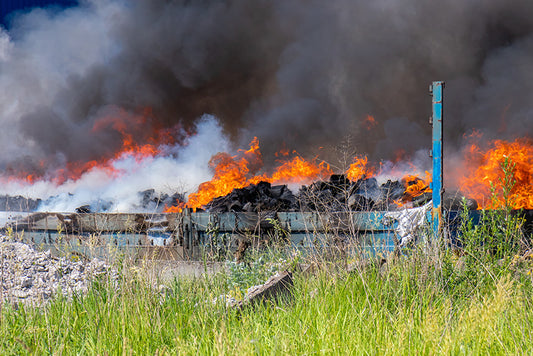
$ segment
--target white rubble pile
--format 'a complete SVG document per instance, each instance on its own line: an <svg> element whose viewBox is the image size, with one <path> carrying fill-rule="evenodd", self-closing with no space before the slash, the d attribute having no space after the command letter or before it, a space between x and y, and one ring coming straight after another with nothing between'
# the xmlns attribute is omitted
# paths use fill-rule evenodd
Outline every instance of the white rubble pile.
<svg viewBox="0 0 533 356"><path fill-rule="evenodd" d="M21 242L13 241L4 236L0 236L0 281L1 303L9 302L15 304L21 303L36 305L42 305L59 292L68 297L72 297L76 293L86 293L92 279L100 275L112 272L111 268L103 261L96 259L87 262L81 261L73 261L65 257L57 258L51 255L50 251L40 252Z"/></svg>

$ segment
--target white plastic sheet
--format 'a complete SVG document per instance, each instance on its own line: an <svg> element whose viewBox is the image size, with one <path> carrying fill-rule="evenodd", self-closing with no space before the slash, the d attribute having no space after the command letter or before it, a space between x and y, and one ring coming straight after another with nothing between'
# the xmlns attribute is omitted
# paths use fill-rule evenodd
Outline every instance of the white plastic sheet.
<svg viewBox="0 0 533 356"><path fill-rule="evenodd" d="M391 225L396 221L398 222L398 226L395 228L395 232L398 237L399 243L399 247L402 248L415 241L417 236L421 231L424 226L428 224L427 215L432 206L432 200L421 207L406 209L399 211L388 212L384 216L383 223Z"/></svg>

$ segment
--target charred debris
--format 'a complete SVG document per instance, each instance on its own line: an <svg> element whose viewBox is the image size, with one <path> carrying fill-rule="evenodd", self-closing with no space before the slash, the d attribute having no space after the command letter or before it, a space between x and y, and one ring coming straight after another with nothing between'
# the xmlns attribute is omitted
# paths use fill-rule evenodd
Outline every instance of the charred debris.
<svg viewBox="0 0 533 356"><path fill-rule="evenodd" d="M213 213L274 211L272 212L297 212L301 211L316 212L355 211L385 211L396 210L403 207L417 207L426 204L432 197L430 188L425 186L413 195L408 188L411 184L418 184L421 180L414 180L409 182L388 180L380 185L374 177L368 178L364 177L356 181L350 181L344 174L334 174L326 181L317 181L309 185L300 187L298 192L294 193L287 185L273 185L267 182L261 182L242 188L235 189L227 195L215 198L202 209L197 210ZM166 207L176 206L185 202L185 198L181 193L171 194L161 194L152 189L137 193L140 211L160 212ZM0 197L0 209L6 211L33 212L38 210L40 205L49 202L57 197L51 197L45 200L5 195ZM82 205L75 209L75 213L82 214L100 212L104 213L110 211L114 204L110 201L98 201L97 203ZM444 198L444 207L450 210L460 210L463 197L459 194L453 194L447 193ZM477 202L472 199L467 199L468 209L477 210Z"/></svg>
<svg viewBox="0 0 533 356"><path fill-rule="evenodd" d="M432 196L428 186L424 187L414 195L407 189L409 185L418 183L417 179L411 182L395 181L389 180L381 184L374 178L363 178L353 182L344 175L335 174L327 181L318 181L306 186L302 186L296 195L285 185L272 185L267 182L262 182L238 189L234 189L230 194L213 199L210 203L205 206L205 210L212 213L240 212L281 211L310 211L321 212L344 211L385 211L394 210L407 205L413 207L422 206L431 200ZM458 211L461 207L462 196L455 194L446 194L444 203L446 208ZM477 209L477 201L468 198L467 203L469 209L473 210Z"/></svg>
<svg viewBox="0 0 533 356"><path fill-rule="evenodd" d="M140 211L155 212L159 212L167 206L171 206L176 205L185 201L184 197L181 193L170 194L160 193L153 189L149 189L137 193L138 207ZM44 199L37 198L35 199L26 197L19 195L14 196L6 195L0 195L0 211L13 212L33 212L38 211L43 206L47 206L60 197L54 196ZM75 209L75 213L79 214L100 212L103 213L111 211L114 205L114 201L101 200L97 200L88 204L81 205Z"/></svg>

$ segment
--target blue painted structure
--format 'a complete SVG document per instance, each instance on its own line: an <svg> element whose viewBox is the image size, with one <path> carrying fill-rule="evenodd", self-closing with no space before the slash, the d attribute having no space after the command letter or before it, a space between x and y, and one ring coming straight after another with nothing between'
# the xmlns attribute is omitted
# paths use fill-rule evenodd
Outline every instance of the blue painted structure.
<svg viewBox="0 0 533 356"><path fill-rule="evenodd" d="M377 211L361 212L266 212L252 213L236 212L222 213L192 212L185 210L181 213L161 214L113 214L99 213L81 214L35 213L11 225L14 231L20 233L25 241L33 243L37 246L57 252L62 250L80 253L88 257L110 257L110 251L118 251L122 254L137 255L154 249L172 250L173 258L188 260L200 260L204 252L223 241L229 251L235 250L240 238L245 237L257 242L274 239L286 240L288 249L296 249L304 253L342 253L376 255L393 251L397 245L394 228L397 224L384 221L384 212Z"/></svg>
<svg viewBox="0 0 533 356"><path fill-rule="evenodd" d="M432 126L432 149L431 153L433 161L432 183L431 183L433 207L432 212L432 226L435 239L441 235L443 223L443 218L442 199L444 191L443 180L443 99L443 94L444 82L440 81L434 81L429 89L432 96L432 116L430 119Z"/></svg>

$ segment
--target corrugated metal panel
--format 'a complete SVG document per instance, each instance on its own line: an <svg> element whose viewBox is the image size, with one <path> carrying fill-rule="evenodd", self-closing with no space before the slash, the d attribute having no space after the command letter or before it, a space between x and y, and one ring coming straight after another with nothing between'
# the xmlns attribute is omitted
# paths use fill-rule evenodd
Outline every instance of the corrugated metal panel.
<svg viewBox="0 0 533 356"><path fill-rule="evenodd" d="M168 214L104 214L100 213L82 214L38 213L30 214L25 218L20 219L10 225L14 232L22 236L24 240L45 248L58 249L66 249L92 255L104 253L108 245L118 251L132 253L158 246L172 250L185 259L198 259L205 248L209 248L213 241L222 238L227 240L232 249L236 247L237 240L243 237L251 238L259 241L279 238L290 241L291 246L306 251L322 250L346 243L368 253L389 252L394 249L394 225L383 225L382 220L385 212L347 212L343 213L291 212L246 213L193 213L186 211L182 213Z"/></svg>

